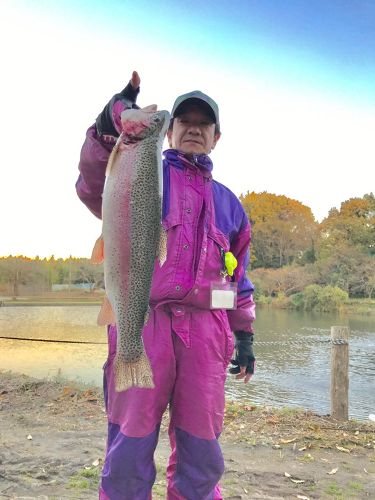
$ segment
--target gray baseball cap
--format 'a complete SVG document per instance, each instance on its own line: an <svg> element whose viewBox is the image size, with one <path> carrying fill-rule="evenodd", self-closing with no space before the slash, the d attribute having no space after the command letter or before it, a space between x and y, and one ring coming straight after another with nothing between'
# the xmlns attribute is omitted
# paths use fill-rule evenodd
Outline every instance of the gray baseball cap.
<svg viewBox="0 0 375 500"><path fill-rule="evenodd" d="M202 101L206 104L204 106L216 125L216 129L219 133L220 129L219 114L218 104L211 98L207 95L198 90L190 92L180 96L176 99L171 112L171 118L174 118L180 114L184 113L184 104L192 104L195 102L199 105L202 103L198 101Z"/></svg>

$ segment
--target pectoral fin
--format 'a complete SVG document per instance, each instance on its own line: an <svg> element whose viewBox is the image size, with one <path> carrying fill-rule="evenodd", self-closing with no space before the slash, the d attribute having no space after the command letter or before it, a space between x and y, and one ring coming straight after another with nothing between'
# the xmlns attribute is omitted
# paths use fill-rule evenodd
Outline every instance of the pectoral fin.
<svg viewBox="0 0 375 500"><path fill-rule="evenodd" d="M111 324L115 324L116 322L116 318L114 312L110 303L107 297L108 296L105 296L97 319L97 324L101 326L109 325Z"/></svg>
<svg viewBox="0 0 375 500"><path fill-rule="evenodd" d="M94 247L92 251L91 260L94 264L101 264L104 260L104 241L102 236L100 236L96 241Z"/></svg>

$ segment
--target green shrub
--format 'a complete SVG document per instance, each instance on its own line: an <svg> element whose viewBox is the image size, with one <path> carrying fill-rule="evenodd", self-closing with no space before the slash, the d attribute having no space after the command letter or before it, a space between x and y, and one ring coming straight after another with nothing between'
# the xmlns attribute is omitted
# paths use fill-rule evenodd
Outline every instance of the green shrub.
<svg viewBox="0 0 375 500"><path fill-rule="evenodd" d="M319 301L320 292L322 287L318 285L312 284L314 285L309 285L302 291L303 295L304 309L307 310L313 310L317 308L318 308L320 300Z"/></svg>
<svg viewBox="0 0 375 500"><path fill-rule="evenodd" d="M303 309L304 307L304 295L301 291L290 296L290 302L293 308L299 310Z"/></svg>
<svg viewBox="0 0 375 500"><path fill-rule="evenodd" d="M326 285L328 286L310 285L303 290L303 301L305 310L316 310L328 312L329 311L334 311L340 308L340 306L348 300L348 293L336 286Z"/></svg>
<svg viewBox="0 0 375 500"><path fill-rule="evenodd" d="M320 310L325 311L333 311L339 309L340 305L347 301L349 297L347 292L343 290L336 286L327 285L329 286L322 287L319 304Z"/></svg>
<svg viewBox="0 0 375 500"><path fill-rule="evenodd" d="M262 295L257 296L259 297L254 297L254 299L257 305L268 305L272 302L272 298L268 296Z"/></svg>
<svg viewBox="0 0 375 500"><path fill-rule="evenodd" d="M252 279L253 284L255 288L254 292L253 293L253 297L256 302L258 302L261 297L264 296L264 293L261 286L261 282L260 281L256 279Z"/></svg>
<svg viewBox="0 0 375 500"><path fill-rule="evenodd" d="M290 308L290 301L288 297L283 293L279 293L277 297L273 299L273 305L277 308L282 309L286 309Z"/></svg>

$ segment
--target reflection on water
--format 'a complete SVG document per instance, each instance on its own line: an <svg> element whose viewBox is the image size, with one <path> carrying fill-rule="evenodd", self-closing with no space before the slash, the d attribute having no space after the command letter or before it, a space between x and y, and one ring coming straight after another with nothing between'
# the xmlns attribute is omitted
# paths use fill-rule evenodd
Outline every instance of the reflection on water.
<svg viewBox="0 0 375 500"><path fill-rule="evenodd" d="M350 327L350 417L367 418L370 413L375 413L375 394L374 387L375 365L375 335L373 321L366 317L354 317L263 309L258 311L256 326L256 345L257 371L251 383L247 385L228 376L227 395L236 399L278 406L288 405L304 407L324 414L330 412L330 344L318 341L329 339L331 325L344 325ZM102 366L106 357L106 345L43 343L0 339L0 368L19 372L38 377L53 377L59 374L69 379L79 379L85 382L102 385ZM105 328L96 326L96 319L99 306L64 306L30 307L0 307L0 335L18 337L105 342L106 338ZM289 340L299 341L291 346Z"/></svg>
<svg viewBox="0 0 375 500"><path fill-rule="evenodd" d="M68 379L76 379L101 386L102 380L102 373L101 368L106 358L107 352L107 345L77 344L65 344L8 340L0 340L0 368L24 373L31 376L52 378L58 375ZM93 342L106 342L106 329L95 324L100 306L30 306L24 307L0 307L0 335L4 335L14 337Z"/></svg>
<svg viewBox="0 0 375 500"><path fill-rule="evenodd" d="M247 387L231 380L227 380L227 392L237 399L249 399L255 402L279 406L286 405L303 407L325 414L330 413L330 344L321 340L329 340L331 325L350 326L350 367L349 410L351 418L367 418L370 413L374 413L375 405L374 379L375 373L375 340L374 323L370 318L341 316L329 314L306 313L264 309L259 311L256 323L256 338L259 342L256 347L257 369L252 385ZM286 340L298 340L297 344L289 345ZM262 345L261 341L276 342Z"/></svg>

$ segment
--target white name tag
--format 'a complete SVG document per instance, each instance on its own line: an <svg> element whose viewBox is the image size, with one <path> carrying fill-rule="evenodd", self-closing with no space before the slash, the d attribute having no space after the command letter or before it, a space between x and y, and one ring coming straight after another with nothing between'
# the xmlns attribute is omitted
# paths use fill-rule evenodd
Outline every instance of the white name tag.
<svg viewBox="0 0 375 500"><path fill-rule="evenodd" d="M221 283L211 283L211 298L210 309L236 309L237 305L237 283L229 282L223 282Z"/></svg>

